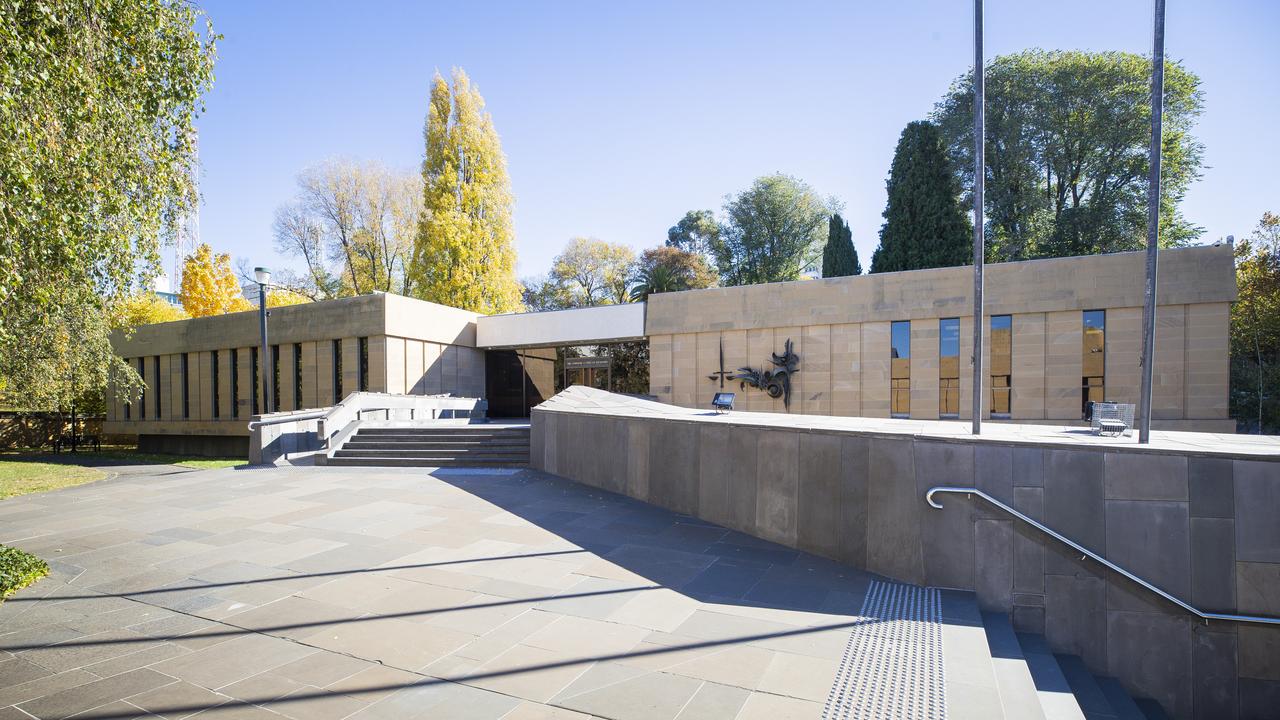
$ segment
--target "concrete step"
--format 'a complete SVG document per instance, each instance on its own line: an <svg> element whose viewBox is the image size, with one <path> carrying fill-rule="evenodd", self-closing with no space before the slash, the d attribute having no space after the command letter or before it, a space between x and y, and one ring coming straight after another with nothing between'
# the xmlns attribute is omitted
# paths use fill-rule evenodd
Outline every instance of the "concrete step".
<svg viewBox="0 0 1280 720"><path fill-rule="evenodd" d="M377 457L344 457L336 456L327 459L327 464L335 466L392 467L526 467L528 463L527 459L463 457L447 458L429 458Z"/></svg>
<svg viewBox="0 0 1280 720"><path fill-rule="evenodd" d="M941 590L942 637L947 717L952 718L985 718L1015 720L1020 716L1007 714L1003 708L982 617L972 592L952 590Z"/></svg>
<svg viewBox="0 0 1280 720"><path fill-rule="evenodd" d="M394 451L450 449L485 448L509 448L527 451L530 446L529 442L505 441L481 442L447 441L400 441L388 442L380 440L368 440L355 438L347 440L343 447L349 448L376 449Z"/></svg>
<svg viewBox="0 0 1280 720"><path fill-rule="evenodd" d="M390 452L385 450L371 449L353 449L343 446L334 452L334 457L391 457L414 458L480 457L511 458L527 460L529 456L528 451L507 451L490 449L401 451Z"/></svg>
<svg viewBox="0 0 1280 720"><path fill-rule="evenodd" d="M1110 702L1080 657L1073 655L1055 654L1055 658L1083 713L1088 720L1116 720L1116 715Z"/></svg>
<svg viewBox="0 0 1280 720"><path fill-rule="evenodd" d="M1084 720L1084 714L1072 691L1055 657L1042 636L1022 633L1016 633L1017 638L1036 688L1040 703L1041 710L1046 720Z"/></svg>
<svg viewBox="0 0 1280 720"><path fill-rule="evenodd" d="M1112 677L1094 677L1111 706L1118 720L1145 720L1145 717L1131 696L1123 687L1118 680Z"/></svg>
<svg viewBox="0 0 1280 720"><path fill-rule="evenodd" d="M982 619L1002 708L1006 718L1024 718L1028 720L1046 720L1035 684L1018 640L1007 614L983 612Z"/></svg>
<svg viewBox="0 0 1280 720"><path fill-rule="evenodd" d="M362 427L357 430L358 434L379 435L419 435L428 434L452 436L469 435L530 435L530 428L507 428L482 425L473 426L438 427Z"/></svg>

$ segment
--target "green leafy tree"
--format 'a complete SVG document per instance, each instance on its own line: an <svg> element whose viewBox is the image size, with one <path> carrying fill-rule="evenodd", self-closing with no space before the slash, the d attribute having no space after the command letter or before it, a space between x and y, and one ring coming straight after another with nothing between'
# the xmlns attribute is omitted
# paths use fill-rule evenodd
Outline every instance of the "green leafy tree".
<svg viewBox="0 0 1280 720"><path fill-rule="evenodd" d="M688 211L679 222L668 230L667 246L707 257L712 257L721 235L721 228L712 210Z"/></svg>
<svg viewBox="0 0 1280 720"><path fill-rule="evenodd" d="M958 202L960 189L937 127L930 122L916 121L906 126L897 145L887 185L888 199L883 216L885 220L880 232L880 245L872 256L871 273L877 273L963 265L972 262L972 226Z"/></svg>
<svg viewBox="0 0 1280 720"><path fill-rule="evenodd" d="M1271 433L1280 432L1280 215L1267 212L1251 236L1235 245L1238 298L1231 308L1231 412L1243 429Z"/></svg>
<svg viewBox="0 0 1280 720"><path fill-rule="evenodd" d="M0 227L0 385L22 389L21 403L31 410L60 407L87 388L101 391L113 376L122 396L135 396L142 386L136 372L114 355L109 340L115 305L146 285L158 266L160 247L194 205L195 118L203 108L201 97L212 84L216 36L194 4L177 0L0 2Z"/></svg>
<svg viewBox="0 0 1280 720"><path fill-rule="evenodd" d="M713 253L722 284L729 286L796 280L805 272L814 270L821 255L828 217L836 209L834 200L824 200L807 184L793 177L780 173L759 178L748 189L729 199L724 208L726 222L713 248Z"/></svg>
<svg viewBox="0 0 1280 720"><path fill-rule="evenodd" d="M645 250L633 268L631 298L635 302L645 301L650 294L711 287L716 284L716 275L701 255L674 247L665 246Z"/></svg>
<svg viewBox="0 0 1280 720"><path fill-rule="evenodd" d="M599 305L623 303L627 301L631 266L635 260L635 255L630 247L593 238L572 238L564 249L553 261L550 278L561 287L566 294L570 307L587 307Z"/></svg>
<svg viewBox="0 0 1280 720"><path fill-rule="evenodd" d="M860 275L862 270L857 253L852 241L851 229L838 213L833 213L829 221L828 238L823 250L822 273L823 278Z"/></svg>
<svg viewBox="0 0 1280 720"><path fill-rule="evenodd" d="M499 313L521 310L521 288L515 277L516 256L513 245L512 199L505 158L491 116L485 111L483 98L462 69L453 69L453 88L438 74L434 77L425 129L425 158L423 164L423 208L406 281L414 297L481 313Z"/></svg>
<svg viewBox="0 0 1280 720"><path fill-rule="evenodd" d="M996 58L988 64L985 77L986 173L985 192L987 260L1000 261L1133 250L1145 247L1148 150L1150 138L1150 58L1122 52L1048 51L1035 49ZM1178 246L1197 238L1203 230L1183 219L1177 208L1190 183L1201 175L1203 147L1191 133L1204 104L1199 78L1175 61L1166 61L1165 73L1160 213L1162 246ZM955 163L953 168L965 188L973 188L972 77L967 73L956 80L933 114Z"/></svg>

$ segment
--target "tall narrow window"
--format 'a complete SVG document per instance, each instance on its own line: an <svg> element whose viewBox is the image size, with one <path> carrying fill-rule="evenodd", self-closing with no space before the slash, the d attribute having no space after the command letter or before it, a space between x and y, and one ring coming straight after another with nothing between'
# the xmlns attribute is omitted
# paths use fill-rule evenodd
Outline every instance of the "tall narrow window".
<svg viewBox="0 0 1280 720"><path fill-rule="evenodd" d="M143 381L142 390L139 402L139 411L140 419L144 419L148 416L146 410L147 404L147 390L148 386L146 382L145 365L145 358L138 358L138 372Z"/></svg>
<svg viewBox="0 0 1280 720"><path fill-rule="evenodd" d="M358 339L359 358L358 373L358 389L363 392L368 390L369 385L368 380L368 337L362 337Z"/></svg>
<svg viewBox="0 0 1280 720"><path fill-rule="evenodd" d="M156 355L153 359L153 376L155 380L154 394L155 396L155 416L158 420L163 418L162 411L162 381L160 371L160 357Z"/></svg>
<svg viewBox="0 0 1280 720"><path fill-rule="evenodd" d="M910 321L896 321L891 324L891 415L895 417L909 417L910 411Z"/></svg>
<svg viewBox="0 0 1280 720"><path fill-rule="evenodd" d="M131 420L131 407L132 403L126 400L123 407L124 417L125 420ZM132 361L125 361L132 366Z"/></svg>
<svg viewBox="0 0 1280 720"><path fill-rule="evenodd" d="M279 412L281 403L280 396L280 345L273 345L271 348L271 376L272 390L271 405L270 412Z"/></svg>
<svg viewBox="0 0 1280 720"><path fill-rule="evenodd" d="M1088 310L1083 313L1082 382L1082 417L1089 418L1089 402L1102 402L1105 398L1105 310Z"/></svg>
<svg viewBox="0 0 1280 720"><path fill-rule="evenodd" d="M251 415L260 415L260 353L257 346L250 347L251 369L251 386L252 390L251 411Z"/></svg>
<svg viewBox="0 0 1280 720"><path fill-rule="evenodd" d="M940 360L939 365L939 413L942 418L958 418L959 408L959 349L960 331L958 318L944 318L939 321Z"/></svg>
<svg viewBox="0 0 1280 720"><path fill-rule="evenodd" d="M298 410L302 409L303 405L302 360L302 344L294 344L293 348L294 360L293 366L294 372L293 382L294 386L294 404L293 409Z"/></svg>
<svg viewBox="0 0 1280 720"><path fill-rule="evenodd" d="M990 347L991 415L995 418L1009 418L1011 411L1011 315L1000 315L990 317Z"/></svg>
<svg viewBox="0 0 1280 720"><path fill-rule="evenodd" d="M211 398L212 418L217 420L220 416L220 388L219 355L219 351L215 350L211 352Z"/></svg>
<svg viewBox="0 0 1280 720"><path fill-rule="evenodd" d="M343 392L342 379L343 375L342 354L342 343L341 339L335 339L332 343L333 363L333 401L335 405L341 402L343 398Z"/></svg>
<svg viewBox="0 0 1280 720"><path fill-rule="evenodd" d="M238 362L239 354L238 349L232 348L230 351L230 384L231 416L233 419L239 417L239 406L238 402L239 390L239 366Z"/></svg>
<svg viewBox="0 0 1280 720"><path fill-rule="evenodd" d="M189 368L189 353L184 353L181 355L182 409L182 415L183 419L190 419L189 385L190 383Z"/></svg>

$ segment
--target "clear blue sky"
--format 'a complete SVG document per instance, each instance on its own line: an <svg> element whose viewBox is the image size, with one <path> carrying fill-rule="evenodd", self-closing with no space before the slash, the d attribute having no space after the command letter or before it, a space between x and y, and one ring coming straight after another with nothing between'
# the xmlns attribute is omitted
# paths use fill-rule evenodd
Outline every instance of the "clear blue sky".
<svg viewBox="0 0 1280 720"><path fill-rule="evenodd" d="M379 160L390 166L414 170L421 160L425 100L433 71L463 66L487 101L510 162L520 276L542 273L569 237L585 234L642 248L663 243L666 230L689 209L720 208L725 195L742 189L758 176L781 170L842 201L864 266L876 244L885 198L884 182L895 142L905 123L924 117L971 58L970 3L966 0L807 2L267 2L216 0L203 5L224 39L201 130L202 240L255 264L298 265L270 251L273 210L294 195L294 178L302 168L334 155ZM1207 107L1196 132L1207 147L1205 177L1192 187L1183 206L1186 217L1206 228L1204 240L1247 235L1265 210L1280 211L1276 166L1280 158L1279 5L1275 0L1168 0L1167 52L1202 77ZM987 57L1026 48L1149 51L1151 0L987 0Z"/></svg>

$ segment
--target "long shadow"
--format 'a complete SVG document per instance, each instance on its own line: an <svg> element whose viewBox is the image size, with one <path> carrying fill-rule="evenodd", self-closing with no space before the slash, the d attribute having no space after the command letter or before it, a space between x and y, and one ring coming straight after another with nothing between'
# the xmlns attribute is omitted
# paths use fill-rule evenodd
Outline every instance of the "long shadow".
<svg viewBox="0 0 1280 720"><path fill-rule="evenodd" d="M300 579L355 575L476 563L491 561L508 560L575 554L586 552L582 550L565 550L446 561L428 563L362 568L310 573L300 573L263 578L180 586L170 586L118 593L92 592L92 594L13 598L6 600L6 604L43 601L54 602L107 598L122 598L131 599L160 594L167 594L195 590L206 590L227 587L238 587L266 583L295 581Z"/></svg>
<svg viewBox="0 0 1280 720"><path fill-rule="evenodd" d="M661 589L661 585L634 587L502 600L493 602L362 616L355 615L337 619L255 627L237 625L233 622L234 616L221 620L192 616L233 629L206 632L198 630L179 635L142 636L134 638L108 638L93 640L74 640L62 642L7 645L0 644L0 650L16 653L35 649L142 644L148 645L169 641L239 636L249 634L279 634L289 631L394 619L409 619L454 612L583 598L616 595Z"/></svg>
<svg viewBox="0 0 1280 720"><path fill-rule="evenodd" d="M507 676L625 659L645 657L808 635L836 630L850 630L857 627L882 622L873 618L859 619L848 622L708 640L691 643L527 665L509 669L435 677L424 675L422 680L410 683L388 684L343 691L342 693L353 697L449 684L463 684ZM324 690L297 693L282 697L267 696L251 699L238 699L216 706L194 704L146 709L150 713L165 716L179 716L212 708L232 708L256 705L268 708L293 703L329 697L334 693ZM115 720L136 717L137 713L122 713L111 711L97 712L89 711L75 717L96 720Z"/></svg>

